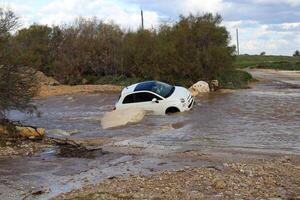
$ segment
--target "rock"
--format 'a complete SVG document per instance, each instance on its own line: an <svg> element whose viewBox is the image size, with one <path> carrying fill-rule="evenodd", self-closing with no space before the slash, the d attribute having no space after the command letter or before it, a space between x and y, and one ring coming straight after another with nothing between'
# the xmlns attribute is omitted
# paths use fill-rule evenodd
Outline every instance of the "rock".
<svg viewBox="0 0 300 200"><path fill-rule="evenodd" d="M219 81L217 80L212 80L209 82L210 90L211 91L215 91L219 89Z"/></svg>
<svg viewBox="0 0 300 200"><path fill-rule="evenodd" d="M10 146L12 143L8 141L7 143L6 141L6 146Z"/></svg>
<svg viewBox="0 0 300 200"><path fill-rule="evenodd" d="M142 120L146 114L146 111L141 109L133 108L128 108L126 109L120 109L105 113L101 120L101 124L103 128L104 129L116 127L125 125L129 123L134 123L138 122Z"/></svg>
<svg viewBox="0 0 300 200"><path fill-rule="evenodd" d="M28 127L24 127L16 126L16 130L18 131L18 134L24 137L28 138L33 137L38 138L42 138L45 134L45 129L43 128L38 128Z"/></svg>
<svg viewBox="0 0 300 200"><path fill-rule="evenodd" d="M75 129L73 130L69 130L55 129L51 129L53 130L48 130L48 134L62 135L69 136L80 133L80 130Z"/></svg>
<svg viewBox="0 0 300 200"><path fill-rule="evenodd" d="M226 187L226 183L222 180L217 180L213 183L213 187L217 189L224 189Z"/></svg>
<svg viewBox="0 0 300 200"><path fill-rule="evenodd" d="M192 96L197 96L202 93L206 93L210 92L209 85L207 82L203 81L198 81L198 82L191 86L189 89L192 94Z"/></svg>

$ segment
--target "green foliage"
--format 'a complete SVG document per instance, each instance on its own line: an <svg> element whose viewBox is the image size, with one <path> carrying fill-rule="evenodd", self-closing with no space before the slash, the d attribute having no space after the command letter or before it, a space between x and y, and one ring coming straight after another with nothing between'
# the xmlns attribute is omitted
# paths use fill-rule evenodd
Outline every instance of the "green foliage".
<svg viewBox="0 0 300 200"><path fill-rule="evenodd" d="M11 62L15 64L20 64L32 67L54 77L63 83L70 84L81 84L84 78L88 77L88 82L93 83L99 79L105 80L105 76L133 78L138 77L143 80L150 79L157 79L175 84L189 85L198 80L208 80L215 79L219 71L230 69L232 65L234 48L229 45L230 36L225 27L221 26L222 18L218 15L206 14L204 15L198 15L180 16L179 21L171 25L163 24L157 29L130 31L122 31L119 26L112 23L108 24L96 19L88 20L80 18L71 24L58 27L51 27L39 25L34 25L20 30L10 39L12 46L14 58Z"/></svg>
<svg viewBox="0 0 300 200"><path fill-rule="evenodd" d="M300 62L293 63L295 62L279 61L281 62L264 63L260 63L255 66L255 68L269 69L284 70L300 70Z"/></svg>
<svg viewBox="0 0 300 200"><path fill-rule="evenodd" d="M162 25L157 31L153 30L140 30L135 33L129 33L125 38L123 49L125 62L124 63L126 75L131 75L128 71L139 77L147 79L157 79L173 83L181 83L186 84L184 80L190 80L187 82L191 83L200 80L198 79L208 80L216 78L217 73L221 70L228 69L232 67L234 48L229 46L229 34L224 27L220 26L221 18L219 15L215 16L207 14L202 16L198 16L191 15L187 17L181 16L179 21L173 25Z"/></svg>
<svg viewBox="0 0 300 200"><path fill-rule="evenodd" d="M19 64L32 67L38 70L42 71L47 74L50 74L50 66L52 61L51 58L51 49L52 29L47 26L39 25L33 25L28 28L19 30L13 39L15 49L14 54L17 55L15 61L16 64Z"/></svg>
<svg viewBox="0 0 300 200"><path fill-rule="evenodd" d="M253 80L252 75L247 72L239 70L227 70L219 73L218 77L217 75L217 80L219 80L219 82L222 88L233 89L243 88L247 88L248 83Z"/></svg>
<svg viewBox="0 0 300 200"><path fill-rule="evenodd" d="M259 68L288 70L300 70L300 57L284 56L258 56L242 55L237 57L234 65L238 68L243 68L250 67Z"/></svg>

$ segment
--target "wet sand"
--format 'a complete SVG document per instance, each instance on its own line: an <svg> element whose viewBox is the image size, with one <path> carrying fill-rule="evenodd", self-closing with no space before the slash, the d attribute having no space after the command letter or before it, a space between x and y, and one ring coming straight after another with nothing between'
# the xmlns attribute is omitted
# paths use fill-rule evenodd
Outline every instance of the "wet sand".
<svg viewBox="0 0 300 200"><path fill-rule="evenodd" d="M107 85L74 85L76 86L60 85L52 86L42 85L39 92L37 96L37 98L54 96L59 95L73 94L82 93L88 93L105 92L109 93L110 92L120 92L123 88L123 86Z"/></svg>

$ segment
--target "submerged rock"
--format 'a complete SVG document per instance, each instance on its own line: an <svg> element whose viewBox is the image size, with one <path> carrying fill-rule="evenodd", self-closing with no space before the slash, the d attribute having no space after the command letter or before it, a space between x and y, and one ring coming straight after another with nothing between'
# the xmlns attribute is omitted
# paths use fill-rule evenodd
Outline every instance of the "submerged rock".
<svg viewBox="0 0 300 200"><path fill-rule="evenodd" d="M104 129L105 129L122 126L127 124L130 123L134 123L138 122L142 120L146 114L146 111L141 109L133 108L129 108L127 109L120 109L105 113L105 114L101 120L101 124L103 128Z"/></svg>
<svg viewBox="0 0 300 200"><path fill-rule="evenodd" d="M80 133L80 130L74 129L75 130L70 130L54 129L50 129L52 130L48 130L47 133L48 134L62 136L69 136Z"/></svg>

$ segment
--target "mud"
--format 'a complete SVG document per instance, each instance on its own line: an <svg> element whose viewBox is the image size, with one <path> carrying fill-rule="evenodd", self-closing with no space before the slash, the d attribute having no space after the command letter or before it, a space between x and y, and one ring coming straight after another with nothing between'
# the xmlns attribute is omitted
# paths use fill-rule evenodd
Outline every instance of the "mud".
<svg viewBox="0 0 300 200"><path fill-rule="evenodd" d="M36 104L41 113L40 117L30 116L14 111L10 112L10 118L24 123L46 128L46 135L53 137L74 139L79 141L91 151L89 153L83 152L62 151L56 148L47 148L29 158L0 159L0 199L48 199L68 191L115 177L141 174L147 175L170 169L179 170L185 166L219 168L227 161L238 162L242 160L269 159L288 154L298 158L300 154L300 112L299 108L300 94L299 90L300 76L296 72L292 75L259 70L249 70L253 75L262 81L252 85L252 89L232 92L215 92L199 97L193 111L170 116L146 116L139 124L132 124L119 128L105 130L100 127L100 120L104 113L112 109L114 102L118 99L118 94L110 93L92 93L55 96L36 100Z"/></svg>

